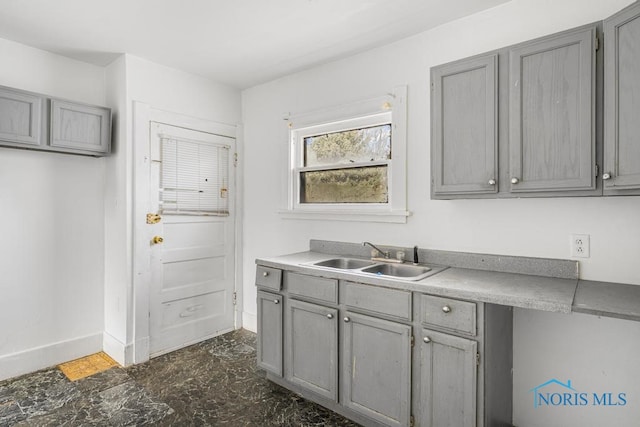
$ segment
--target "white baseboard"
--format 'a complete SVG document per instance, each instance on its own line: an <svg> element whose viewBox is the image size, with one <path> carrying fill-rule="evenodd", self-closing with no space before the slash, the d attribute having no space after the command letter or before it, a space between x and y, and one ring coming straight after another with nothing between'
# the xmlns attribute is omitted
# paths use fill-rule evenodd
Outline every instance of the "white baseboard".
<svg viewBox="0 0 640 427"><path fill-rule="evenodd" d="M103 333L99 333L50 344L14 353L0 356L0 380L8 379L47 368L101 351L103 342Z"/></svg>
<svg viewBox="0 0 640 427"><path fill-rule="evenodd" d="M133 362L133 345L126 345L108 333L104 331L102 342L102 350L122 366L130 366Z"/></svg>
<svg viewBox="0 0 640 427"><path fill-rule="evenodd" d="M243 311L242 316L242 328L246 329L253 332L257 332L257 318L256 314L250 313Z"/></svg>

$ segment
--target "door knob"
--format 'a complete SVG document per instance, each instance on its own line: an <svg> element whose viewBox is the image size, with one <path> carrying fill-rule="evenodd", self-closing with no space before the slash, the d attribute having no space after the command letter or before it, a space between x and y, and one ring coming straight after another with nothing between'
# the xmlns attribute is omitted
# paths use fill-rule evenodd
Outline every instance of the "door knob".
<svg viewBox="0 0 640 427"><path fill-rule="evenodd" d="M431 342L431 339L430 338L425 336L423 339L424 342L427 343Z"/></svg>
<svg viewBox="0 0 640 427"><path fill-rule="evenodd" d="M515 177L511 178L511 183L513 184L517 184L519 183L519 179Z"/></svg>
<svg viewBox="0 0 640 427"><path fill-rule="evenodd" d="M344 319L344 323L345 321L346 323L350 322L350 318L348 317L344 317L343 321Z"/></svg>
<svg viewBox="0 0 640 427"><path fill-rule="evenodd" d="M334 315L333 317L333 314L330 313L325 316L329 319L333 319Z"/></svg>
<svg viewBox="0 0 640 427"><path fill-rule="evenodd" d="M496 185L496 180L494 179L490 179L488 182L489 185Z"/></svg>
<svg viewBox="0 0 640 427"><path fill-rule="evenodd" d="M602 177L603 177L603 180L607 180L611 179L611 174L609 173L604 173Z"/></svg>
<svg viewBox="0 0 640 427"><path fill-rule="evenodd" d="M163 242L163 237L159 236L154 236L152 239L152 243L154 244L158 244Z"/></svg>

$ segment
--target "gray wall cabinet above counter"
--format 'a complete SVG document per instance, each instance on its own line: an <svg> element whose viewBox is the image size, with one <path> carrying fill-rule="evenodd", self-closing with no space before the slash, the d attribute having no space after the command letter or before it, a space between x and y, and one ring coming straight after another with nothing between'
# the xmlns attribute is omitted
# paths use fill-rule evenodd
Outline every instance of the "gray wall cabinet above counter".
<svg viewBox="0 0 640 427"><path fill-rule="evenodd" d="M604 21L605 50L604 55L604 166L603 170L604 194L640 194L640 1Z"/></svg>
<svg viewBox="0 0 640 427"><path fill-rule="evenodd" d="M640 1L604 21L588 25L431 68L431 195L432 199L625 195L640 194L640 103L636 102L640 95Z"/></svg>
<svg viewBox="0 0 640 427"><path fill-rule="evenodd" d="M111 110L108 108L61 100L42 95L0 86L0 146L95 156L104 156L110 153L111 127Z"/></svg>

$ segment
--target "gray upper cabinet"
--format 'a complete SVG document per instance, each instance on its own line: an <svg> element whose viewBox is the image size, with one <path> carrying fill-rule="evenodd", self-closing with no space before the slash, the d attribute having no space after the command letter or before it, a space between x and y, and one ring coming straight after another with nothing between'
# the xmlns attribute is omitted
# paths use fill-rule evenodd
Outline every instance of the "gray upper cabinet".
<svg viewBox="0 0 640 427"><path fill-rule="evenodd" d="M261 368L273 373L278 376L282 376L283 370L283 301L282 295L262 291L258 291L257 296L257 309L258 313L257 332L257 365Z"/></svg>
<svg viewBox="0 0 640 427"><path fill-rule="evenodd" d="M335 309L292 299L287 299L287 314L285 324L285 377L288 381L331 401L337 401L338 395L338 311Z"/></svg>
<svg viewBox="0 0 640 427"><path fill-rule="evenodd" d="M432 113L431 117L432 145L432 195L436 197L443 195L496 193L498 188L497 184L498 140L498 54L489 54L437 67L431 69L432 95Z"/></svg>
<svg viewBox="0 0 640 427"><path fill-rule="evenodd" d="M509 100L510 110L509 119L510 191L514 193L549 191L587 190L595 189L595 81L595 51L596 27L592 26L523 44L509 50Z"/></svg>
<svg viewBox="0 0 640 427"><path fill-rule="evenodd" d="M43 95L0 86L0 146L95 156L104 156L110 153L111 129L111 109L55 99Z"/></svg>
<svg viewBox="0 0 640 427"><path fill-rule="evenodd" d="M598 24L592 24L455 62L431 68L431 198L436 199L515 197L586 196L601 195L601 188L597 180L598 160L601 156L596 125L598 68L601 63L597 50Z"/></svg>
<svg viewBox="0 0 640 427"><path fill-rule="evenodd" d="M0 143L18 146L37 147L43 143L42 132L42 113L44 102L43 97L33 94L13 90L8 88L0 87Z"/></svg>
<svg viewBox="0 0 640 427"><path fill-rule="evenodd" d="M411 362L411 326L405 325L350 312L346 312L343 321L344 327L341 358L343 365L342 374L341 403L356 412L388 426L408 426L410 418Z"/></svg>
<svg viewBox="0 0 640 427"><path fill-rule="evenodd" d="M51 146L64 149L80 150L95 153L108 153L110 148L110 110L106 108L89 106L58 100L51 100Z"/></svg>
<svg viewBox="0 0 640 427"><path fill-rule="evenodd" d="M424 329L422 333L420 348L421 365L420 369L421 377L421 409L419 417L419 426L424 427L455 426L460 427L476 427L476 417L477 361L476 363L477 345L475 341L430 330Z"/></svg>
<svg viewBox="0 0 640 427"><path fill-rule="evenodd" d="M604 123L604 163L603 178L605 194L640 194L640 2L636 3L604 21L605 44Z"/></svg>

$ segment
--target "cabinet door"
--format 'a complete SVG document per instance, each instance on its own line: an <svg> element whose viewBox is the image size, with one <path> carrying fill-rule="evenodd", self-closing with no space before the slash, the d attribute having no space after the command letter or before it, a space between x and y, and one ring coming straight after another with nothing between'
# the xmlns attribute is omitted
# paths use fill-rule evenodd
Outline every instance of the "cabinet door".
<svg viewBox="0 0 640 427"><path fill-rule="evenodd" d="M510 189L512 193L582 190L595 189L595 49L594 42L596 35L595 25L513 47L509 52L510 64L510 108L509 123Z"/></svg>
<svg viewBox="0 0 640 427"><path fill-rule="evenodd" d="M605 79L604 88L605 92L604 121L605 132L604 145L604 172L603 176L605 193L615 194L618 190L635 190L632 194L640 194L640 142L640 2L635 4L606 20L604 24L605 40Z"/></svg>
<svg viewBox="0 0 640 427"><path fill-rule="evenodd" d="M257 366L279 376L282 376L283 360L283 307L281 295L262 291L258 291L257 305L258 311L257 334Z"/></svg>
<svg viewBox="0 0 640 427"><path fill-rule="evenodd" d="M498 141L497 122L497 66L498 60L497 53L438 67L432 69L432 142L432 191L434 196L444 195L497 193L497 145Z"/></svg>
<svg viewBox="0 0 640 427"><path fill-rule="evenodd" d="M287 299L286 334L285 342L286 354L285 365L286 379L291 382L301 387L333 401L337 401L338 361L337 343L338 344L337 310L296 300Z"/></svg>
<svg viewBox="0 0 640 427"><path fill-rule="evenodd" d="M31 94L0 87L0 143L5 142L11 143L16 145L35 146L40 146L42 141L41 137L42 113L43 98L36 95Z"/></svg>
<svg viewBox="0 0 640 427"><path fill-rule="evenodd" d="M57 100L51 100L51 147L73 150L79 150L103 154L108 153L110 148L110 110L106 108L89 106Z"/></svg>
<svg viewBox="0 0 640 427"><path fill-rule="evenodd" d="M342 392L341 403L352 410L389 426L408 426L410 417L411 362L411 327L363 315L347 312L343 320L344 329L342 347Z"/></svg>
<svg viewBox="0 0 640 427"><path fill-rule="evenodd" d="M420 344L421 357L420 376L420 427L472 427L476 425L477 349L477 342L430 330L423 329Z"/></svg>

